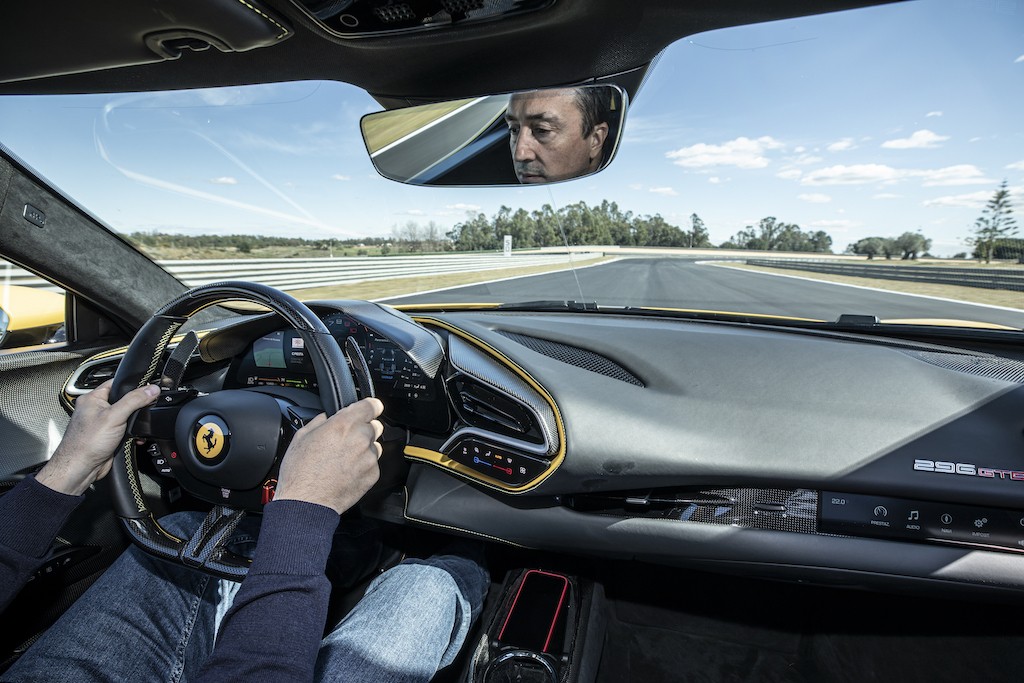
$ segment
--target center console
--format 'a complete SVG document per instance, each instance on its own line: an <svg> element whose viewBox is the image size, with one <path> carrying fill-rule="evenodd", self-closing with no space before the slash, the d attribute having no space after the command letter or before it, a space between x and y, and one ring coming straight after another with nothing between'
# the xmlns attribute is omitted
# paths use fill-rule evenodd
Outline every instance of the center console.
<svg viewBox="0 0 1024 683"><path fill-rule="evenodd" d="M604 593L601 585L579 577L538 569L518 569L506 576L498 599L484 616L485 628L476 646L464 680L468 683L497 683L505 681L520 681L524 683L584 683L595 679L604 636Z"/></svg>

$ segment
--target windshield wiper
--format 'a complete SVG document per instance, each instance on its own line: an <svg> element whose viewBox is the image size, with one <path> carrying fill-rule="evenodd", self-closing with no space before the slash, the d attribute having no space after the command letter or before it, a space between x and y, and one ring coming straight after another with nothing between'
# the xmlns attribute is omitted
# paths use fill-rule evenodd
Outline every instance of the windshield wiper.
<svg viewBox="0 0 1024 683"><path fill-rule="evenodd" d="M535 301L505 303L497 306L497 310L526 311L597 311L598 309L596 302L589 301L549 300L539 300Z"/></svg>

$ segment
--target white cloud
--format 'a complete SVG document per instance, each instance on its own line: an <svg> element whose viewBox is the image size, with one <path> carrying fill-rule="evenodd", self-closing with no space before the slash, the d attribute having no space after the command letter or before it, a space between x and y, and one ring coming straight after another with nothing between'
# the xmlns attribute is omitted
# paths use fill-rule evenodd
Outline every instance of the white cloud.
<svg viewBox="0 0 1024 683"><path fill-rule="evenodd" d="M665 196L678 196L678 194L673 188L669 187L652 187L654 188L649 188L649 192Z"/></svg>
<svg viewBox="0 0 1024 683"><path fill-rule="evenodd" d="M950 195L924 201L922 205L928 207L932 206L966 208L982 208L993 196L994 192L990 190L980 190L975 192L957 195ZM1011 200L1016 204L1024 199L1024 186L1012 186L1008 188Z"/></svg>
<svg viewBox="0 0 1024 683"><path fill-rule="evenodd" d="M209 183L210 182L214 184L225 185L235 185L239 182L236 178L229 176L222 176L218 177L209 179Z"/></svg>
<svg viewBox="0 0 1024 683"><path fill-rule="evenodd" d="M736 166L743 169L757 169L767 167L770 162L765 153L769 150L779 149L783 147L782 143L769 136L763 136L756 139L741 137L717 145L701 143L667 152L665 156L677 165L687 168L701 168L715 166Z"/></svg>
<svg viewBox="0 0 1024 683"><path fill-rule="evenodd" d="M943 136L926 129L915 131L909 138L902 138L890 140L883 142L881 147L891 149L927 149L939 147L938 143L950 139L949 136Z"/></svg>
<svg viewBox="0 0 1024 683"><path fill-rule="evenodd" d="M1014 63L1024 63L1024 54L1023 54L1019 56L1014 60Z"/></svg>
<svg viewBox="0 0 1024 683"><path fill-rule="evenodd" d="M943 116L943 112L941 111L931 111L926 114L926 117L939 117Z"/></svg>
<svg viewBox="0 0 1024 683"><path fill-rule="evenodd" d="M826 148L829 152L838 152L853 149L856 147L854 139L847 137L839 140L828 145Z"/></svg>
<svg viewBox="0 0 1024 683"><path fill-rule="evenodd" d="M1020 170L1024 171L1024 159L1007 165L1005 168L1012 170Z"/></svg>
<svg viewBox="0 0 1024 683"><path fill-rule="evenodd" d="M995 181L985 178L983 172L974 165L962 164L932 170L916 171L909 171L908 175L924 178L922 185L927 187L934 186L948 186L982 184L995 184Z"/></svg>
<svg viewBox="0 0 1024 683"><path fill-rule="evenodd" d="M722 182L720 178L716 176L711 176L713 177L708 178L708 182L712 184L719 184Z"/></svg>
<svg viewBox="0 0 1024 683"><path fill-rule="evenodd" d="M894 199L898 199L902 198L902 195L891 193L881 193L873 195L873 199L887 200Z"/></svg>
<svg viewBox="0 0 1024 683"><path fill-rule="evenodd" d="M802 175L802 171L798 169L794 168L788 168L778 172L776 175L778 177L787 180L794 180L800 178Z"/></svg>
<svg viewBox="0 0 1024 683"><path fill-rule="evenodd" d="M946 196L924 201L923 206L978 208L983 207L987 201L991 198L992 193L988 191L980 191L966 194Z"/></svg>
<svg viewBox="0 0 1024 683"><path fill-rule="evenodd" d="M426 211L419 209L409 209L402 212L397 213L410 215L415 216L422 216L426 215Z"/></svg>
<svg viewBox="0 0 1024 683"><path fill-rule="evenodd" d="M471 211L476 212L482 209L480 205L465 203L456 203L454 204L446 205L446 209L452 210L467 211Z"/></svg>
<svg viewBox="0 0 1024 683"><path fill-rule="evenodd" d="M893 182L903 177L904 172L886 165L874 164L858 164L856 165L838 165L813 171L804 176L800 183L807 185L846 185L865 184L879 182Z"/></svg>
<svg viewBox="0 0 1024 683"><path fill-rule="evenodd" d="M832 197L828 195L820 193L806 193L798 195L798 198L809 203L827 203L832 201Z"/></svg>
<svg viewBox="0 0 1024 683"><path fill-rule="evenodd" d="M797 146L793 151L799 154L806 152L806 147L802 146Z"/></svg>
<svg viewBox="0 0 1024 683"><path fill-rule="evenodd" d="M336 174L331 175L331 179L339 181L346 181L350 180L350 176L336 173Z"/></svg>
<svg viewBox="0 0 1024 683"><path fill-rule="evenodd" d="M633 190L641 190L643 189L643 185L639 183L632 183L628 185L628 187Z"/></svg>
<svg viewBox="0 0 1024 683"><path fill-rule="evenodd" d="M975 142L979 141L983 138L979 136L974 137L970 138L968 142L972 143Z"/></svg>
<svg viewBox="0 0 1024 683"><path fill-rule="evenodd" d="M906 179L921 178L923 187L994 184L993 180L984 177L984 173L976 166L969 164L954 165L937 169L902 169L880 164L860 164L858 165L838 165L813 171L803 176L801 183L809 186L830 185L851 185L877 183L892 184Z"/></svg>

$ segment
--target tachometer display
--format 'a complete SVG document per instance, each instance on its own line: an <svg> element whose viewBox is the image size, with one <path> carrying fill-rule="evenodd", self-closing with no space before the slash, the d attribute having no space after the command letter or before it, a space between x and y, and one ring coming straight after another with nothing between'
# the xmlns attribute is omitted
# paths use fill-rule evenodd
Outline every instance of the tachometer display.
<svg viewBox="0 0 1024 683"><path fill-rule="evenodd" d="M415 363L394 343L341 312L336 312L323 317L323 322L341 346L351 336L362 351L379 394L383 397L397 398L412 401L428 401L436 398L433 383L429 381Z"/></svg>

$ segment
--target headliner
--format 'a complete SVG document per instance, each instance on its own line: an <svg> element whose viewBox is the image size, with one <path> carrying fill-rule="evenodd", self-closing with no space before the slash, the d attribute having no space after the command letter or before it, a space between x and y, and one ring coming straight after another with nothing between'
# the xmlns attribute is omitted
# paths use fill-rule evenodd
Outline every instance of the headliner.
<svg viewBox="0 0 1024 683"><path fill-rule="evenodd" d="M193 25L219 36L244 33L247 27L237 20L238 0L101 0L96 2L8 0L0 11L4 35L0 50L0 94L43 94L161 90L297 80L338 80L362 87L388 108L403 104L581 82L609 76L633 92L652 60L669 44L688 35L719 28L880 4L882 0L559 0L548 9L495 21L385 38L344 39L328 33L287 0L260 0L265 9L292 32L285 39L265 40L260 47L241 39L243 52L185 51L179 59L161 61L142 39L157 21L165 28ZM42 41L27 26L44 28Z"/></svg>

